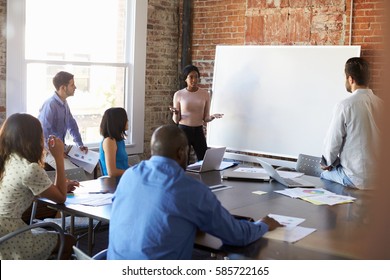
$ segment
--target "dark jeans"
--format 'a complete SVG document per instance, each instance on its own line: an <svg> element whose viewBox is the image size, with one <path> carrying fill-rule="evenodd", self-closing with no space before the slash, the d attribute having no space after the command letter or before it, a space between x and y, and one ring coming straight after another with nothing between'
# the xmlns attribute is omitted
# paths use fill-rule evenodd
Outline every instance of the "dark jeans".
<svg viewBox="0 0 390 280"><path fill-rule="evenodd" d="M185 133L187 137L189 145L190 146L192 146L196 154L198 160L203 160L205 153L207 149L207 145L203 129L203 126L193 127L188 126L179 124L178 127L182 129Z"/></svg>

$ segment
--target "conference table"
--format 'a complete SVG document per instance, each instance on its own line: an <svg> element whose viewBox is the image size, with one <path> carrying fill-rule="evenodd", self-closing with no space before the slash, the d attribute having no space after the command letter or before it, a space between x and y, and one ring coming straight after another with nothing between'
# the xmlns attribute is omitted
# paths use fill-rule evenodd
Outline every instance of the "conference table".
<svg viewBox="0 0 390 280"><path fill-rule="evenodd" d="M325 259L360 259L359 233L368 222L366 207L370 200L370 192L351 189L329 181L314 177L304 175L303 178L314 183L317 187L321 187L337 194L351 196L357 199L354 202L334 205L316 205L300 199L293 198L274 192L276 190L284 190L284 186L275 181L264 182L221 180L221 171L212 171L200 174L187 173L191 176L210 186L222 184L229 187L214 192L221 203L231 214L248 217L258 220L269 214L274 214L306 219L300 226L317 229L313 233L294 243L271 239L262 238L244 247L227 246L222 244L221 240L207 233L198 232L194 246L200 249L223 256L230 259ZM44 203L53 208L71 215L88 217L90 221L89 243L91 245L93 219L110 222L111 204L100 206L92 206L72 204L67 200L64 204L58 204L46 199L39 199L40 203ZM97 179L81 182L83 190L90 190L114 193L118 182L118 178L102 177ZM266 193L261 195L254 194L255 191L261 191ZM89 253L91 254L93 248L89 245Z"/></svg>

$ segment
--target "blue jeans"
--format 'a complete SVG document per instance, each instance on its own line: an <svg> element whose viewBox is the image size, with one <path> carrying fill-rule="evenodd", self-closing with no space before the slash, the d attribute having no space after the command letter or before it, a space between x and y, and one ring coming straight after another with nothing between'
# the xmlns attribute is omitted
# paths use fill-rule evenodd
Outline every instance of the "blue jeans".
<svg viewBox="0 0 390 280"><path fill-rule="evenodd" d="M338 166L329 171L325 171L321 173L321 178L324 179L339 183L340 184L346 186L355 187L354 185L348 176L345 174L341 165L338 165Z"/></svg>

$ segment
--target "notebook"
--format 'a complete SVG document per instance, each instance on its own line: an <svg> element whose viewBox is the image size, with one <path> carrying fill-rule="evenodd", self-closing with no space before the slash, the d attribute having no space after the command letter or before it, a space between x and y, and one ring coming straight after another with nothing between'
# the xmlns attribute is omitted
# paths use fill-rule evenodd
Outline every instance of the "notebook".
<svg viewBox="0 0 390 280"><path fill-rule="evenodd" d="M268 173L264 172L264 170L259 168L243 167L237 167L239 168L225 170L222 175L222 179L226 180L230 180L259 181L269 181L270 179Z"/></svg>
<svg viewBox="0 0 390 280"><path fill-rule="evenodd" d="M226 148L227 147L223 147L219 148L213 148L207 149L203 160L193 164L189 165L186 170L192 172L205 172L215 170L219 170L221 165Z"/></svg>
<svg viewBox="0 0 390 280"><path fill-rule="evenodd" d="M312 183L307 181L299 178L289 179L291 178L282 178L272 166L272 165L262 160L258 159L257 159L260 164L266 171L269 175L269 176L285 186L290 188L297 187L314 187L316 186Z"/></svg>

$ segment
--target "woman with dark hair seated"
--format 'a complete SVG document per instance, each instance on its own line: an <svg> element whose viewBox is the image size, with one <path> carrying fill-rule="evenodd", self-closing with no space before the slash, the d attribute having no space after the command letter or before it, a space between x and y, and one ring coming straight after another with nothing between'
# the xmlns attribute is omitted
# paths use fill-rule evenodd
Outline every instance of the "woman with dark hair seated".
<svg viewBox="0 0 390 280"><path fill-rule="evenodd" d="M125 109L118 107L114 107L106 110L103 116L100 126L100 133L104 138L100 145L100 159L102 175L113 177L121 176L129 166L128 161L128 156L125 147L125 139L127 135L126 132L128 129L128 118Z"/></svg>
<svg viewBox="0 0 390 280"><path fill-rule="evenodd" d="M17 113L10 116L3 124L0 131L0 237L26 226L21 214L31 205L36 196L47 198L57 203L65 203L67 192L74 190L78 182L66 180L64 166L64 143L58 138L51 135L47 141L47 145L56 163L56 176L53 184L44 169L44 138L41 124L38 119L30 115ZM58 251L59 241L57 233L42 229L25 232L4 243L0 247L0 259L47 259ZM72 246L77 242L73 236L66 234L64 251L62 259L70 259L72 252Z"/></svg>

